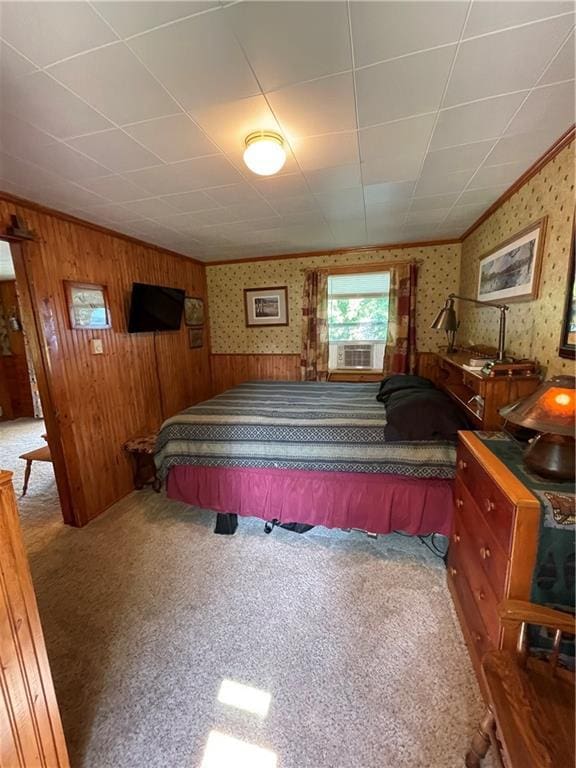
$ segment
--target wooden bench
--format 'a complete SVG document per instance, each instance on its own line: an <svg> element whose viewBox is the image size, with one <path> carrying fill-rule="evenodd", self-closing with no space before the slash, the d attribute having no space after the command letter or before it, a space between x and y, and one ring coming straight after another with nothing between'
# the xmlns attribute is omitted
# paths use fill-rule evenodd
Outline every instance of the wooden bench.
<svg viewBox="0 0 576 768"><path fill-rule="evenodd" d="M49 446L45 446L22 454L19 458L26 461L26 465L23 490L22 493L22 497L26 495L33 461L40 461L52 463L52 459Z"/></svg>

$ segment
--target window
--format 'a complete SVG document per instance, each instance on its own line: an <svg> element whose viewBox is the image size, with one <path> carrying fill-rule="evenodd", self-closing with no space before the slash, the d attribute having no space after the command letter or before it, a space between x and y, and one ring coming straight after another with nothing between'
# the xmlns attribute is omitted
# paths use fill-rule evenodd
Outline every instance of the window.
<svg viewBox="0 0 576 768"><path fill-rule="evenodd" d="M349 368L360 369L381 369L386 342L388 319L388 305L390 277L389 272L369 272L355 275L344 274L328 276L328 319L329 341L329 370Z"/></svg>

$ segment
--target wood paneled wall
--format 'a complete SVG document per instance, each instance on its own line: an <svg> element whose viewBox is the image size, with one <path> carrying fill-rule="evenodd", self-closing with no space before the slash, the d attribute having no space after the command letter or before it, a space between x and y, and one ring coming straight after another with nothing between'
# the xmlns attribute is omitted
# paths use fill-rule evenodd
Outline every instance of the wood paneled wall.
<svg viewBox="0 0 576 768"><path fill-rule="evenodd" d="M49 367L49 384L59 428L61 445L68 473L74 525L84 525L133 488L130 463L121 446L132 436L157 430L164 418L210 395L211 389L207 329L204 348L189 349L187 330L183 325L180 331L157 334L156 349L164 412L161 408L155 359L155 342L153 334L128 334L126 329L130 290L134 281L184 288L188 295L206 298L205 272L203 266L191 260L68 220L59 216L0 197L0 230L5 230L11 214L18 214L36 233L38 240L22 244L23 258L30 287L32 303ZM63 285L64 280L105 284L108 289L113 329L98 331L70 330ZM92 338L102 338L104 355L92 355L89 343Z"/></svg>
<svg viewBox="0 0 576 768"><path fill-rule="evenodd" d="M248 380L300 380L300 356L292 354L256 354L252 355L236 354L215 354L211 356L212 377L214 393L217 394Z"/></svg>
<svg viewBox="0 0 576 768"><path fill-rule="evenodd" d="M34 410L23 332L9 329L8 335L12 354L8 356L0 356L0 404L2 408L0 420L34 416ZM15 281L1 281L0 286L0 301L7 316L18 304Z"/></svg>

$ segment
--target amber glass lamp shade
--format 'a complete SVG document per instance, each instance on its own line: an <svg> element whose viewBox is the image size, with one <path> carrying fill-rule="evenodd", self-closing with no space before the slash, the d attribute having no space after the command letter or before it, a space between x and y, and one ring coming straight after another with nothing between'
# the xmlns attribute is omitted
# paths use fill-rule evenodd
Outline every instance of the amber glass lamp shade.
<svg viewBox="0 0 576 768"><path fill-rule="evenodd" d="M576 379L571 376L558 376L544 383L528 397L500 410L500 414L505 420L541 433L530 445L524 455L524 460L529 469L544 477L559 481L570 480L574 481L575 473L575 453Z"/></svg>

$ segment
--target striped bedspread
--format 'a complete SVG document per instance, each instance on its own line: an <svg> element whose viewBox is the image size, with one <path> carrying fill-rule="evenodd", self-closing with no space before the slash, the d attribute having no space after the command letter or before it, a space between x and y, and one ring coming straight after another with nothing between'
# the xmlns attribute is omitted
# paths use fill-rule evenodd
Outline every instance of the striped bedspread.
<svg viewBox="0 0 576 768"><path fill-rule="evenodd" d="M394 474L419 478L452 478L455 472L455 448L449 443L429 442L386 443L384 439L385 407L375 399L379 384L295 382L266 381L245 383L177 414L163 424L157 440L155 460L162 478L175 465L199 465L213 467L286 468L298 470Z"/></svg>

